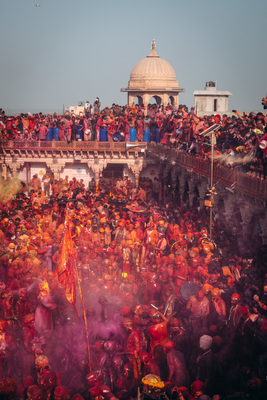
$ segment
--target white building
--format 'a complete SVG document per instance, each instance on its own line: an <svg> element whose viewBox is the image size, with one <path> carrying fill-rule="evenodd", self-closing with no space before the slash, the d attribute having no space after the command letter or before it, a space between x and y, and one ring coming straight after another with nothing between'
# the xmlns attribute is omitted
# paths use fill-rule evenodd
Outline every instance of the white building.
<svg viewBox="0 0 267 400"><path fill-rule="evenodd" d="M216 113L217 114L228 114L228 108L229 98L232 94L228 91L218 91L216 87L216 83L211 81L206 82L206 86L204 90L200 91L194 91L194 101L195 113L199 116Z"/></svg>

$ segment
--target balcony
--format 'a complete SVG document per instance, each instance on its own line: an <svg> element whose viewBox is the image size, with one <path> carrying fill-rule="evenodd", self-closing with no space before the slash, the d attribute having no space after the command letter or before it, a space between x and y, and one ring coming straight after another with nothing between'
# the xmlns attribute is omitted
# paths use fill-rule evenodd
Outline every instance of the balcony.
<svg viewBox="0 0 267 400"><path fill-rule="evenodd" d="M104 159L110 162L118 160L122 163L142 157L148 157L157 163L160 162L164 165L175 166L175 165L209 179L210 177L211 164L209 159L206 160L190 154L176 151L165 146L148 143L131 143L131 144L123 142L99 142L95 141L91 142L77 141L72 142L44 141L2 141L1 152L2 153L0 163L4 161L9 165L16 161L23 162L31 162L44 161L56 162L63 159L68 160L77 160L81 162L93 162L100 159ZM267 180L262 180L247 173L242 172L237 167L231 168L214 162L213 171L213 178L215 183L218 182L228 188L234 185L236 192L255 200L259 202L265 203L267 199Z"/></svg>

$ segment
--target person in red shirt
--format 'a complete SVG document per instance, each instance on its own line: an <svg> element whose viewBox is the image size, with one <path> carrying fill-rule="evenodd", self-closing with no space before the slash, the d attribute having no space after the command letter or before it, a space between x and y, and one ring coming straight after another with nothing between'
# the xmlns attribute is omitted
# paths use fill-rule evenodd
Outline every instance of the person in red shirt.
<svg viewBox="0 0 267 400"><path fill-rule="evenodd" d="M65 131L63 125L64 124L60 124L59 130L58 132L58 136L60 141L65 141Z"/></svg>
<svg viewBox="0 0 267 400"><path fill-rule="evenodd" d="M137 140L140 142L142 142L143 138L144 128L144 121L141 116L139 116L136 121L137 135Z"/></svg>

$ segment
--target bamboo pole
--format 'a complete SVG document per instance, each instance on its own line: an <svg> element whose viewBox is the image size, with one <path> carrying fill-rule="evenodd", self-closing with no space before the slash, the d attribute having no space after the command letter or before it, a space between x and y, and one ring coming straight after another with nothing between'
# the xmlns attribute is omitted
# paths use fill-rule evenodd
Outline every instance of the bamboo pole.
<svg viewBox="0 0 267 400"><path fill-rule="evenodd" d="M88 332L88 328L86 312L83 295L80 283L80 278L79 278L77 266L75 260L74 261L74 269L78 286L79 292L80 297L82 305L84 319L85 331L87 346L88 356L88 360L89 372L91 372L92 367L91 362L90 345Z"/></svg>

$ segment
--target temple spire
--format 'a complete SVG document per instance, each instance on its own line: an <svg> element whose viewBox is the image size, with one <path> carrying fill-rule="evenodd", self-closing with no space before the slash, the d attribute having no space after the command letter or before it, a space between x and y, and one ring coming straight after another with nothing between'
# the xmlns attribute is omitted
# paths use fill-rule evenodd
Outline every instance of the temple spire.
<svg viewBox="0 0 267 400"><path fill-rule="evenodd" d="M156 52L156 48L155 39L153 39L151 45L151 53L146 57L161 57L159 56L158 56Z"/></svg>

